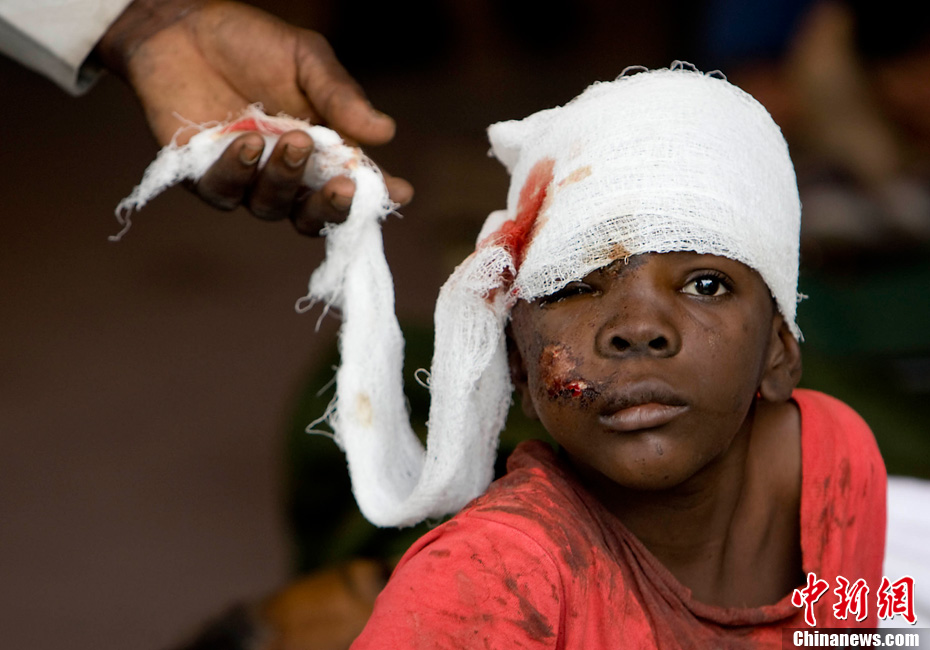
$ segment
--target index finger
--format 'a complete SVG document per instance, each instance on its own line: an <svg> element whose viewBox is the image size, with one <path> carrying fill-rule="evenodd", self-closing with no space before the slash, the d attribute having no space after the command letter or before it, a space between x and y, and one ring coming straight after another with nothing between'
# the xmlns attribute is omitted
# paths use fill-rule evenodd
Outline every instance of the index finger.
<svg viewBox="0 0 930 650"><path fill-rule="evenodd" d="M243 200L256 175L259 159L264 149L264 141L258 134L250 132L236 138L198 181L190 187L195 193L212 206L225 210L231 210L237 207Z"/></svg>

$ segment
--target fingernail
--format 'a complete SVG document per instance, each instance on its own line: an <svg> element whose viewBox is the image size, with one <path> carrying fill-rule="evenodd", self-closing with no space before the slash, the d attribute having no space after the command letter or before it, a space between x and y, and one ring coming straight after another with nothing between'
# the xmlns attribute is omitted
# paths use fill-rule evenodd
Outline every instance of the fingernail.
<svg viewBox="0 0 930 650"><path fill-rule="evenodd" d="M256 164L260 157L262 152L262 147L250 144L246 144L241 148L239 156L240 160L244 165L249 166Z"/></svg>
<svg viewBox="0 0 930 650"><path fill-rule="evenodd" d="M283 157L286 164L293 168L297 168L303 165L309 156L312 147L299 147L288 144L285 148Z"/></svg>

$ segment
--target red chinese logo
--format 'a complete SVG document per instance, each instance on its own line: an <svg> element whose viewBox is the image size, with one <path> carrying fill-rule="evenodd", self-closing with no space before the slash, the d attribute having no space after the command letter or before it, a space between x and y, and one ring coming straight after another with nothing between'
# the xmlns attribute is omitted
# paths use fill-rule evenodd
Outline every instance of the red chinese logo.
<svg viewBox="0 0 930 650"><path fill-rule="evenodd" d="M837 576L837 588L833 590L837 597L837 601L834 605L834 613L837 619L845 621L850 614L855 614L855 621L862 621L868 616L868 598L869 588L864 579L861 578L851 585L845 577Z"/></svg>
<svg viewBox="0 0 930 650"><path fill-rule="evenodd" d="M816 626L816 620L813 608L814 604L828 591L829 585L827 581L822 579L817 578L815 573L812 572L807 574L807 587L800 589L795 589L792 595L791 603L796 607L805 607L805 621L811 627Z"/></svg>
<svg viewBox="0 0 930 650"><path fill-rule="evenodd" d="M912 625L916 623L916 618L914 608L914 598L915 582L913 577L905 576L891 584L887 577L883 577L880 588L877 595L878 615L880 619L888 619L900 614L906 621Z"/></svg>
<svg viewBox="0 0 930 650"><path fill-rule="evenodd" d="M889 619L899 615L912 625L916 623L914 594L915 590L915 579L910 576L905 576L892 583L887 577L883 577L880 587L876 592L879 619ZM833 606L834 616L839 620L845 620L852 615L859 623L867 618L869 601L868 596L870 590L864 579L860 578L853 582L842 576L836 576L836 587L833 591L837 598ZM791 601L795 607L804 607L805 622L811 627L817 626L814 605L829 590L829 582L819 578L812 572L807 575L807 583L805 587L794 590Z"/></svg>

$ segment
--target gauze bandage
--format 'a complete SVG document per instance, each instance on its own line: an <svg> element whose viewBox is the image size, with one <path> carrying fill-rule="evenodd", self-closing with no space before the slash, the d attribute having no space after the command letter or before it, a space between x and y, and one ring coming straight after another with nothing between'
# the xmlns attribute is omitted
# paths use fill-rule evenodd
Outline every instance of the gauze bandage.
<svg viewBox="0 0 930 650"><path fill-rule="evenodd" d="M358 148L345 145L339 135L330 129L284 115L270 116L265 114L260 105L251 105L235 120L224 123L215 123L196 126L200 130L185 145L179 146L174 141L163 148L145 171L141 182L117 206L115 215L124 228L110 240L118 241L131 227L131 212L142 208L147 202L169 187L185 180L199 181L231 143L245 132L258 132L266 143L257 167L263 168L281 135L291 130L301 130L308 134L315 143L301 182L312 189L319 189L331 178L344 174L364 186L355 210L378 212L378 218L384 218L393 208L388 198L380 171Z"/></svg>
<svg viewBox="0 0 930 650"><path fill-rule="evenodd" d="M498 123L489 128L493 153L512 173L506 217L522 218L514 295L526 301L550 294L617 259L648 252L694 251L732 258L756 270L766 282L793 334L800 336L796 324L800 205L794 169L781 131L758 101L718 76L700 74L679 64L671 69L643 72L592 86L566 106L536 113L524 120ZM536 221L521 216L521 202L528 189L544 186ZM483 246L508 239L499 235L496 221L485 225Z"/></svg>
<svg viewBox="0 0 930 650"><path fill-rule="evenodd" d="M441 289L435 312L435 349L429 383L431 400L425 450L409 425L402 379L403 343L394 313L392 279L384 257L378 222L390 210L380 175L355 175L357 191L346 223L327 226L327 256L312 277L306 305L318 300L341 308L343 319L335 397L325 416L347 457L354 495L365 518L379 526L405 526L454 512L483 492L492 479L497 443L512 398L503 328L517 299L532 300L555 291L616 260L647 252L692 251L720 255L741 261L760 273L792 331L798 336L795 317L800 207L794 173L782 135L765 110L752 98L720 78L677 67L625 76L613 82L596 84L569 104L489 128L492 152L512 174L506 209L491 214L481 231L475 251L459 265Z"/></svg>

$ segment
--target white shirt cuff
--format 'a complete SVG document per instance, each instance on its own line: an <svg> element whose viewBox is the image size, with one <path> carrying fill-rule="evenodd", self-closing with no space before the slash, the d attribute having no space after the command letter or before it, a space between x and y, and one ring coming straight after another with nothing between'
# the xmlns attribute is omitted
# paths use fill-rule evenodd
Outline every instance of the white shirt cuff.
<svg viewBox="0 0 930 650"><path fill-rule="evenodd" d="M106 31L132 0L0 0L0 51L53 81L71 94L79 94L87 90L102 71L88 63L87 58Z"/></svg>

